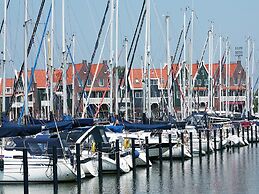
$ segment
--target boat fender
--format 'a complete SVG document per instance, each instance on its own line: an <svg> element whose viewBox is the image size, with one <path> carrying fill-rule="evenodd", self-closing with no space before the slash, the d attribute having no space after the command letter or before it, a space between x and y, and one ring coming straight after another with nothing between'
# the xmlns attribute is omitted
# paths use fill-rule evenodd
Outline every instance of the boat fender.
<svg viewBox="0 0 259 194"><path fill-rule="evenodd" d="M136 149L134 152L134 157L137 158L138 158L140 154L139 153Z"/></svg>
<svg viewBox="0 0 259 194"><path fill-rule="evenodd" d="M92 153L95 153L96 149L96 145L95 142L93 142L91 148Z"/></svg>
<svg viewBox="0 0 259 194"><path fill-rule="evenodd" d="M124 140L123 147L124 145L124 149L126 149L130 147L130 142L128 138L125 138Z"/></svg>
<svg viewBox="0 0 259 194"><path fill-rule="evenodd" d="M4 160L2 159L0 159L0 171L3 171L4 169Z"/></svg>

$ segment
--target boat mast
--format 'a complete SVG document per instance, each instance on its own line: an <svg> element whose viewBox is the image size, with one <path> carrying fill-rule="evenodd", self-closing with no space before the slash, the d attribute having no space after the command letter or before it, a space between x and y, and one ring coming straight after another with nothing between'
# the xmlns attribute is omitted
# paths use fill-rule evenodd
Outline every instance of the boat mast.
<svg viewBox="0 0 259 194"><path fill-rule="evenodd" d="M111 4L110 19L110 46L109 50L110 54L110 61L109 59L110 65L109 63L110 69L110 116L114 115L113 114L113 26L114 10L114 0L111 0Z"/></svg>
<svg viewBox="0 0 259 194"><path fill-rule="evenodd" d="M28 80L27 82L28 74L28 65L27 48L27 39L28 29L27 25L28 19L28 2L29 1L25 0L24 7L24 95L25 113L25 123L27 122L28 114L29 116L28 103Z"/></svg>
<svg viewBox="0 0 259 194"><path fill-rule="evenodd" d="M147 114L149 122L150 125L151 113L151 87L150 72L151 58L150 54L151 50L151 44L150 29L150 0L147 0L146 4L147 6L146 12L147 16L146 20L147 24L147 70L148 78L147 76L148 82L148 107L147 105L148 115Z"/></svg>
<svg viewBox="0 0 259 194"><path fill-rule="evenodd" d="M222 71L221 73L222 69L222 36L220 36L219 41L220 41L219 46L219 111L221 116L222 106L222 101L221 103L222 99Z"/></svg>
<svg viewBox="0 0 259 194"><path fill-rule="evenodd" d="M51 36L50 45L51 43L50 50L50 77L49 75L50 83L50 115L53 114L54 114L54 107L53 103L54 103L53 83L54 63L54 25L55 7L55 0L52 0L52 8L51 25Z"/></svg>
<svg viewBox="0 0 259 194"><path fill-rule="evenodd" d="M119 84L118 77L118 12L119 0L115 0L116 2L116 7L114 8L116 8L115 12L116 10L115 27L115 115L118 116L118 88Z"/></svg>
<svg viewBox="0 0 259 194"><path fill-rule="evenodd" d="M251 91L251 105L250 103L251 110L251 114L254 114L253 108L254 98L254 93L253 95L254 89L254 74L255 58L254 54L255 44L253 40L252 43L252 57L251 61L252 59L251 64L252 62L251 66L252 64L251 80L251 87L250 85Z"/></svg>
<svg viewBox="0 0 259 194"><path fill-rule="evenodd" d="M62 0L62 60L62 75L63 81L62 79L63 85L63 114L66 115L67 115L68 111L67 110L67 100L66 79L66 56L65 39L65 0Z"/></svg>
<svg viewBox="0 0 259 194"><path fill-rule="evenodd" d="M50 49L51 45L50 47L50 34L48 31L47 36L47 47L46 49L45 40L44 43L44 55L46 67L45 70L47 77L46 75L46 83L47 87L46 88L46 92L47 100L49 100L49 86L48 82L49 80L47 78L48 77L49 69L51 61L50 52L51 52ZM48 119L49 119L50 115L49 113L50 109L49 104L47 104L46 109L45 111L44 109L44 117Z"/></svg>
<svg viewBox="0 0 259 194"><path fill-rule="evenodd" d="M75 115L75 65L72 64L72 117L76 116ZM73 51L72 56L74 62L75 60L75 33L74 35L73 33L72 38Z"/></svg>
<svg viewBox="0 0 259 194"><path fill-rule="evenodd" d="M171 92L172 82L171 69L170 51L170 47L169 30L169 24L170 16L166 16L165 18L166 24L166 56L167 64L168 80L167 92L168 94L168 118L169 116L169 119L172 114L172 106L173 108L172 96ZM162 69L161 70L162 72ZM163 102L163 99L162 100Z"/></svg>
<svg viewBox="0 0 259 194"><path fill-rule="evenodd" d="M183 41L183 48L184 46L183 53L183 60L182 64L183 74L182 82L183 80L183 95L182 102L183 106L182 113L182 119L186 118L186 104L185 100L186 94L186 10L185 8L184 15L184 20Z"/></svg>
<svg viewBox="0 0 259 194"><path fill-rule="evenodd" d="M128 120L128 81L127 77L128 73L128 62L127 58L128 50L128 41L126 36L125 39L125 119Z"/></svg>
<svg viewBox="0 0 259 194"><path fill-rule="evenodd" d="M250 71L249 65L250 57L249 58L250 52L250 37L248 37L247 44L247 53L246 66L247 64L246 69L247 69L246 76L246 105L247 117L249 117L250 107L250 82L249 84L250 77L249 79L250 75L248 74L250 74L249 70Z"/></svg>
<svg viewBox="0 0 259 194"><path fill-rule="evenodd" d="M189 56L190 54L189 75L190 75L189 80L189 93L188 91L189 99L189 103L188 107L189 105L188 111L189 109L189 115L193 114L192 113L193 107L193 77L192 72L193 74L193 46L194 30L194 23L193 25L194 19L194 12L192 9L191 16L191 36L190 47L190 51Z"/></svg>
<svg viewBox="0 0 259 194"><path fill-rule="evenodd" d="M229 102L228 98L229 88L228 90L229 85L228 80L230 75L228 73L230 72L228 71L229 67L228 61L229 59L229 43L227 39L226 44L226 65L225 63L226 69L225 71L226 75L226 81L225 79L226 85L226 98L225 102L226 112L226 116L228 116L229 106Z"/></svg>
<svg viewBox="0 0 259 194"><path fill-rule="evenodd" d="M7 31L7 0L4 0L4 15L3 32L3 39L4 37L3 44L3 79L2 96L2 113L5 113L6 111L6 97L5 93L6 94L5 90L6 86L6 66L5 68L6 64L6 47Z"/></svg>

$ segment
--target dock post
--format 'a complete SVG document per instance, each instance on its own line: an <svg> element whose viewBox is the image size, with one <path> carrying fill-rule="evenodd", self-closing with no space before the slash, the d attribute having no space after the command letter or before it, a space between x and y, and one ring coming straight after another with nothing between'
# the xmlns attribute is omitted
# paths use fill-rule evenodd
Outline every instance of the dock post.
<svg viewBox="0 0 259 194"><path fill-rule="evenodd" d="M190 132L190 150L192 158L193 158L193 134L194 133Z"/></svg>
<svg viewBox="0 0 259 194"><path fill-rule="evenodd" d="M226 132L227 132L227 136L226 136L228 139L229 135L229 129L227 127Z"/></svg>
<svg viewBox="0 0 259 194"><path fill-rule="evenodd" d="M81 156L80 151L81 153L80 148L80 144L76 144L76 160L77 176L77 182L79 192L81 189L81 169L80 154Z"/></svg>
<svg viewBox="0 0 259 194"><path fill-rule="evenodd" d="M57 147L55 146L53 146L53 179L54 189L54 193L58 193L58 181L57 166Z"/></svg>
<svg viewBox="0 0 259 194"><path fill-rule="evenodd" d="M249 127L247 127L247 140L249 144L250 142L249 131Z"/></svg>
<svg viewBox="0 0 259 194"><path fill-rule="evenodd" d="M148 138L146 135L145 140L145 144L146 158L146 167L149 168L149 145Z"/></svg>
<svg viewBox="0 0 259 194"><path fill-rule="evenodd" d="M198 133L199 137L199 155L201 158L202 154L202 142L201 135L201 131L200 129Z"/></svg>
<svg viewBox="0 0 259 194"><path fill-rule="evenodd" d="M211 153L210 152L210 143L209 139L210 137L210 133L209 135L210 131L208 130L206 131L207 135L207 154Z"/></svg>
<svg viewBox="0 0 259 194"><path fill-rule="evenodd" d="M237 129L237 136L240 137L240 126L238 126Z"/></svg>
<svg viewBox="0 0 259 194"><path fill-rule="evenodd" d="M162 161L162 135L163 134L159 133L159 156L160 164Z"/></svg>
<svg viewBox="0 0 259 194"><path fill-rule="evenodd" d="M222 132L222 128L220 128L220 148L222 152L223 148L223 143L222 145L223 139Z"/></svg>
<svg viewBox="0 0 259 194"><path fill-rule="evenodd" d="M256 144L258 140L257 135L257 125L255 125L255 138Z"/></svg>
<svg viewBox="0 0 259 194"><path fill-rule="evenodd" d="M98 176L101 177L102 175L102 169L103 171L102 164L102 142L101 142L99 143L98 144Z"/></svg>
<svg viewBox="0 0 259 194"><path fill-rule="evenodd" d="M181 155L182 163L184 160L184 134L185 133L181 132Z"/></svg>
<svg viewBox="0 0 259 194"><path fill-rule="evenodd" d="M234 131L234 127L232 127L232 135L236 134L235 133Z"/></svg>
<svg viewBox="0 0 259 194"><path fill-rule="evenodd" d="M253 147L254 140L253 137L254 139L253 134L253 126L252 125L250 126L251 130L251 143Z"/></svg>
<svg viewBox="0 0 259 194"><path fill-rule="evenodd" d="M171 134L168 134L169 144L169 158L171 162L172 160L172 145Z"/></svg>
<svg viewBox="0 0 259 194"><path fill-rule="evenodd" d="M115 146L115 151L116 149L115 153L116 163L117 175L120 175L120 154L119 145L119 141L120 140L116 139Z"/></svg>
<svg viewBox="0 0 259 194"><path fill-rule="evenodd" d="M24 175L23 173L24 183L24 194L28 194L29 193L28 178L28 163L27 152L27 148L24 148L23 151L23 171Z"/></svg>
<svg viewBox="0 0 259 194"><path fill-rule="evenodd" d="M243 142L245 140L244 131L244 127L242 127L242 134Z"/></svg>
<svg viewBox="0 0 259 194"><path fill-rule="evenodd" d="M135 140L136 139L132 138L132 167L134 172L136 166L135 161Z"/></svg>
<svg viewBox="0 0 259 194"><path fill-rule="evenodd" d="M217 133L216 129L213 130L214 134L214 149L216 154L217 147L216 134L217 136L216 131Z"/></svg>

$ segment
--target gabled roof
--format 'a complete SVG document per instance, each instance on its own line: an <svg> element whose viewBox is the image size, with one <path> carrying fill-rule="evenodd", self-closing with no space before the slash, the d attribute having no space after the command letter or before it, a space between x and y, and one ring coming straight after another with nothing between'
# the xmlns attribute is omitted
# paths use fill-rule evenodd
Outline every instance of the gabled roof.
<svg viewBox="0 0 259 194"><path fill-rule="evenodd" d="M66 73L67 77L67 83L68 85L72 85L73 77L73 73L72 75L73 71L73 66L71 63L68 68ZM76 72L79 73L84 65L87 65L82 63L81 63L79 64L75 64L75 75L76 77Z"/></svg>
<svg viewBox="0 0 259 194"><path fill-rule="evenodd" d="M36 83L38 88L46 88L47 84L46 79L46 71L41 69L42 70L38 69L34 71L34 78L33 78L35 82ZM30 80L31 74L31 70L29 70L28 73L28 80Z"/></svg>
<svg viewBox="0 0 259 194"><path fill-rule="evenodd" d="M14 80L14 78L6 78L6 88L13 88ZM0 93L2 96L2 90L3 92L2 87L3 83L3 79L1 77L0 82Z"/></svg>

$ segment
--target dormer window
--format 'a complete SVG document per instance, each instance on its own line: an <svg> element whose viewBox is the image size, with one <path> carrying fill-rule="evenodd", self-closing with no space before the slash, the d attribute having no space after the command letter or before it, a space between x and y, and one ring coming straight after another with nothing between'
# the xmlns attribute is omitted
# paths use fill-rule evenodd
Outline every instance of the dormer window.
<svg viewBox="0 0 259 194"><path fill-rule="evenodd" d="M137 79L135 79L135 83L137 83L138 85L139 81L138 79Z"/></svg>
<svg viewBox="0 0 259 194"><path fill-rule="evenodd" d="M104 86L104 79L99 79L99 86Z"/></svg>

